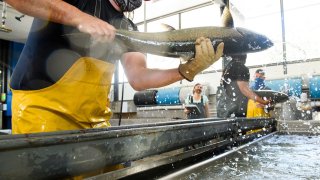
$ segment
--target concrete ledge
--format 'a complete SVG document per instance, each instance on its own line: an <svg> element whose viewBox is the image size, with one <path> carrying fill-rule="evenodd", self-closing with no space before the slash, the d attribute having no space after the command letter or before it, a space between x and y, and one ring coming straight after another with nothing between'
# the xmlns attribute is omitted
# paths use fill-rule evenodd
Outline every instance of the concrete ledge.
<svg viewBox="0 0 320 180"><path fill-rule="evenodd" d="M121 123L121 125L129 125L138 124L153 123L164 122L177 120L178 119L164 118L140 118L130 119L122 118ZM110 122L112 126L118 126L119 122L119 119L110 119Z"/></svg>
<svg viewBox="0 0 320 180"><path fill-rule="evenodd" d="M279 133L292 134L296 134L315 135L320 135L320 120L277 120L277 129Z"/></svg>
<svg viewBox="0 0 320 180"><path fill-rule="evenodd" d="M147 111L162 110L183 110L183 106L181 105L174 105L170 106L151 106L137 107L137 110L140 111Z"/></svg>
<svg viewBox="0 0 320 180"><path fill-rule="evenodd" d="M137 108L137 118L160 118L177 119L181 119L185 118L185 114L182 105L175 105L171 106L159 106L145 107L141 107Z"/></svg>

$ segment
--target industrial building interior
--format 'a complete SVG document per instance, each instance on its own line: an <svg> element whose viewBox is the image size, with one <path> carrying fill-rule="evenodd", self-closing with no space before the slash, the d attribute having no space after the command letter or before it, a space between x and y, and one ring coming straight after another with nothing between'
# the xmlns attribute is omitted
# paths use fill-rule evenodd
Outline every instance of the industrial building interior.
<svg viewBox="0 0 320 180"><path fill-rule="evenodd" d="M266 75L265 84L273 91L287 95L286 101L275 103L270 117L256 117L252 118L238 117L221 118L217 116L217 98L223 69L227 59L222 58L196 76L192 82L182 80L164 87L137 91L131 87L120 63L116 63L116 69L113 75L111 89L109 95L112 114L110 121L111 127L41 133L19 134L11 134L12 122L11 101L12 95L9 85L11 76L28 36L34 18L18 11L1 0L2 20L2 28L0 32L1 63L0 68L1 84L0 153L0 159L4 162L0 166L0 179L275 179L319 179L320 141L320 50L316 47L320 47L320 22L315 19L320 16L320 3L316 0L303 1L293 0L230 0L230 10L234 20L234 26L245 28L266 36L273 41L273 46L265 50L247 54L246 64L250 73L250 86L254 81L254 75L257 69L263 69ZM222 11L226 4L224 0L151 0L142 2L142 6L127 15L138 27L139 32L158 33L169 31L168 27L178 30L201 27L220 27ZM209 98L209 118L188 119L185 110L185 99L191 94L195 83L201 83L205 89L201 92ZM146 52L148 68L168 69L178 67L182 59L174 57L165 57ZM111 170L104 168L121 164L124 167ZM309 104L309 110L301 109L302 104Z"/></svg>

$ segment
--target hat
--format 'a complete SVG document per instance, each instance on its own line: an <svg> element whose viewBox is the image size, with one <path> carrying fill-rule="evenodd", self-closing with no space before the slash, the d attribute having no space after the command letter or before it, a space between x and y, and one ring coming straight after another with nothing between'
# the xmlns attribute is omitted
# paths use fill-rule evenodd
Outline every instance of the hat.
<svg viewBox="0 0 320 180"><path fill-rule="evenodd" d="M257 69L256 72L257 73L264 75L265 75L265 72L261 69Z"/></svg>

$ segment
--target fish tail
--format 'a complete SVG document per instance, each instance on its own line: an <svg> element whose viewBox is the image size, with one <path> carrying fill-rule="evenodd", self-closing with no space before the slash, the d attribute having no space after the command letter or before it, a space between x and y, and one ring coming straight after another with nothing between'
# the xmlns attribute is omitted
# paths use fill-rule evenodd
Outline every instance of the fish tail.
<svg viewBox="0 0 320 180"><path fill-rule="evenodd" d="M232 15L230 11L230 4L229 0L224 1L226 2L224 6L223 11L221 16L222 22L222 26L225 27L234 27L234 21Z"/></svg>

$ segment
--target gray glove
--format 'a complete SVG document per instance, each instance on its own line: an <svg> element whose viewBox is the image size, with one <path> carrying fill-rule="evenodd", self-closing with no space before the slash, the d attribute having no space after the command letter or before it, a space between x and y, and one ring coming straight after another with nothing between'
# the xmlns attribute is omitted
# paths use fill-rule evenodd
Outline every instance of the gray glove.
<svg viewBox="0 0 320 180"><path fill-rule="evenodd" d="M185 63L184 64L180 64L178 69L180 74L186 79L189 81L193 81L195 75L202 71L206 69L219 59L222 56L223 52L224 44L222 41L217 47L216 53L211 42L208 38L201 37L196 40L195 44L195 48L196 52L195 53L195 58L189 60Z"/></svg>

